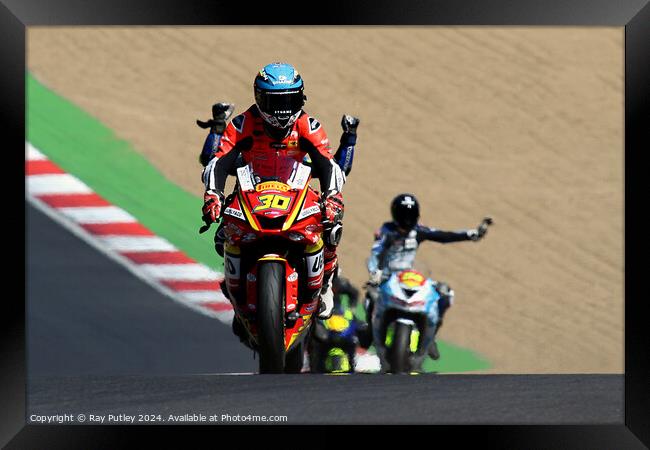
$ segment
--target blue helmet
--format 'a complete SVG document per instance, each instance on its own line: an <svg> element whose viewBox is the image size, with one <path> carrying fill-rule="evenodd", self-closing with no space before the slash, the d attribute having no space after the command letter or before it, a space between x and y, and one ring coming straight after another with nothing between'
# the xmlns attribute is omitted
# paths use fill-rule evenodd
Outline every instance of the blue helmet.
<svg viewBox="0 0 650 450"><path fill-rule="evenodd" d="M305 101L303 80L294 67L289 64L276 62L266 65L257 75L254 81L254 90L256 105L262 117L267 123L276 128L285 129L293 124L299 116Z"/></svg>

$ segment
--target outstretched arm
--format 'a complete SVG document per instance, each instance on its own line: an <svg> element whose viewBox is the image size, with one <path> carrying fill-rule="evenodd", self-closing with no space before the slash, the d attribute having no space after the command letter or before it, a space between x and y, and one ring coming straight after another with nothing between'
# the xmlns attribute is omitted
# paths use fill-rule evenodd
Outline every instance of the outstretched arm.
<svg viewBox="0 0 650 450"><path fill-rule="evenodd" d="M487 232L488 226L492 224L492 219L487 216L477 228L473 229L454 231L446 231L422 226L418 226L417 235L418 243L426 240L444 243L456 242L469 240L476 241L480 240Z"/></svg>
<svg viewBox="0 0 650 450"><path fill-rule="evenodd" d="M418 241L433 241L441 243L447 243L463 241L472 240L472 236L476 233L476 230L447 231L421 226L418 230Z"/></svg>

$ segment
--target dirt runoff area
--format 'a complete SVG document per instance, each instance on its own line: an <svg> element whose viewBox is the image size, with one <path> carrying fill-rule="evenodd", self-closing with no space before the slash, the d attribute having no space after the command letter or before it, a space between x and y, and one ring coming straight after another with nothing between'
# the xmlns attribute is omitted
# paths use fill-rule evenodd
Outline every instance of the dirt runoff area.
<svg viewBox="0 0 650 450"><path fill-rule="evenodd" d="M624 28L475 27L120 27L28 28L28 69L42 82L101 120L151 161L164 175L192 193L203 194L197 157L206 133L195 125L196 118L207 119L214 101L233 101L241 112L253 102L252 83L256 72L267 63L280 60L294 64L304 77L308 100L304 109L321 121L333 142L339 142L341 114L348 113L362 118L354 167L345 188L345 231L339 254L343 271L358 286L366 280L365 264L375 231L389 216L389 201L400 192L413 192L422 204L421 223L446 230L475 227L486 214L496 222L483 241L450 244L424 243L418 256L435 278L446 281L456 290L456 300L440 333L442 339L480 352L493 363L492 373L622 373L624 369L624 158Z"/></svg>

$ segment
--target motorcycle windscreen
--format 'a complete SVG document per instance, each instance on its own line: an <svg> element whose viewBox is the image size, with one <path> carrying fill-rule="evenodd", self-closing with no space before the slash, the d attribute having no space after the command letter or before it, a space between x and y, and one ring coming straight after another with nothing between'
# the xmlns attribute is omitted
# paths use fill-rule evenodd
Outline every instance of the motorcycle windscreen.
<svg viewBox="0 0 650 450"><path fill-rule="evenodd" d="M293 187L298 178L303 178L306 172L307 176L310 170L309 167L303 165L295 159L289 156L268 154L254 157L250 164L250 168L256 183L275 181L291 185Z"/></svg>

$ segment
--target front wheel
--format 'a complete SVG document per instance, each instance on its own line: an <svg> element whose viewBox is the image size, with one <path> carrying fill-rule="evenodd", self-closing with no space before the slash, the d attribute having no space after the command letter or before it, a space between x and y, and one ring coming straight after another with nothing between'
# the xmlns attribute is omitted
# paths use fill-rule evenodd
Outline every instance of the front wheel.
<svg viewBox="0 0 650 450"><path fill-rule="evenodd" d="M411 330L411 326L400 321L396 321L394 324L395 326L393 340L390 350L389 349L390 354L389 359L392 373L406 373L410 370L409 365L410 348Z"/></svg>
<svg viewBox="0 0 650 450"><path fill-rule="evenodd" d="M276 262L265 262L260 266L257 277L258 294L257 299L258 338L259 346L259 370L261 374L274 373L283 373L285 364L284 325L284 266Z"/></svg>

